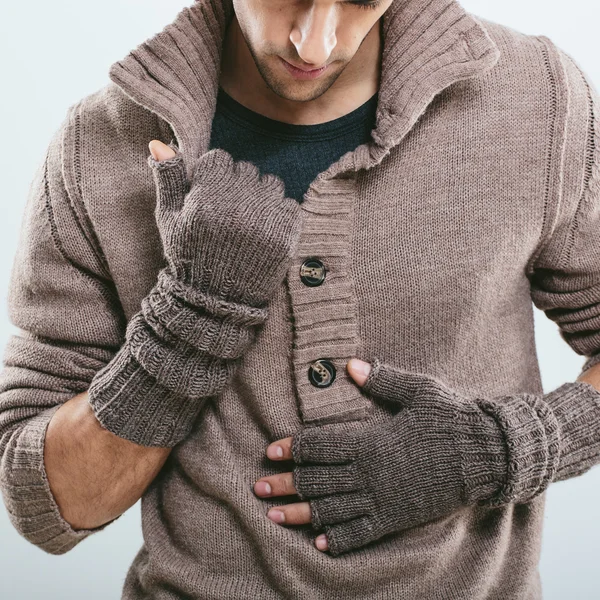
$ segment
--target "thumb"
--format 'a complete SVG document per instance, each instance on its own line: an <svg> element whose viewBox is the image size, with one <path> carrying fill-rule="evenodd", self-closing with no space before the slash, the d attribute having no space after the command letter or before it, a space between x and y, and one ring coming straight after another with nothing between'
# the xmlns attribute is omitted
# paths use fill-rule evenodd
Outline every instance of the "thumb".
<svg viewBox="0 0 600 600"><path fill-rule="evenodd" d="M348 372L352 378L359 386L363 386L372 368L371 364L356 358L351 358L347 364L347 368Z"/></svg>
<svg viewBox="0 0 600 600"><path fill-rule="evenodd" d="M153 158L158 161L166 160L175 156L175 151L169 146L158 140L152 140L149 144L149 148Z"/></svg>
<svg viewBox="0 0 600 600"><path fill-rule="evenodd" d="M177 150L177 146L173 147L155 139L149 142L149 147L151 154L148 158L148 164L152 169L153 176L157 190L156 218L161 221L164 211L177 211L181 209L186 195L189 189L183 157Z"/></svg>
<svg viewBox="0 0 600 600"><path fill-rule="evenodd" d="M355 382L360 385L365 392L374 399L404 407L414 403L419 399L425 399L438 396L439 392L442 388L441 382L431 376L421 373L406 371L392 365L383 363L378 357L372 357L370 364L353 357L347 364L347 368L350 375Z"/></svg>

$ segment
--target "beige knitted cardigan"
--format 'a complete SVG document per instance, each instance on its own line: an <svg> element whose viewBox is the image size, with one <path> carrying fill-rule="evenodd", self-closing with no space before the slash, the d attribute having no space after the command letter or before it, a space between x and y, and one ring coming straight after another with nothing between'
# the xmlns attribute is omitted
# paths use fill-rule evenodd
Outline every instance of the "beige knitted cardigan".
<svg viewBox="0 0 600 600"><path fill-rule="evenodd" d="M128 572L122 598L281 599L539 599L542 591L538 568L544 512L545 493L528 503L495 508L471 507L335 558L314 548L311 526L281 526L267 519L266 510L291 498L259 499L252 490L257 478L290 468L267 460L265 446L310 424L349 430L383 422L390 414L361 391L344 371L348 358L377 356L391 365L436 375L461 393L495 395L542 391L534 338L532 301L559 325L562 338L591 365L600 357L600 104L597 92L572 59L545 36L527 35L467 13L456 0L396 0L383 16L384 40L380 94L372 140L345 154L312 182L302 205L303 228L297 256L271 304L269 318L225 393L207 403L192 434L175 448L142 499L143 544ZM101 529L75 531L62 519L49 489L43 463L44 432L60 404L84 389L122 344L126 324L153 285L164 260L154 218L155 188L147 161L149 140L178 141L191 174L196 158L207 151L215 105L223 34L232 10L231 0L200 0L183 9L171 24L110 67L110 83L71 106L32 182L9 289L9 318L23 331L8 342L0 384L0 487L13 524L24 537L49 553L62 554ZM299 278L299 267L308 256L316 256L328 266L327 285L308 287ZM328 356L338 371L333 385L314 388L307 375L310 363Z"/></svg>

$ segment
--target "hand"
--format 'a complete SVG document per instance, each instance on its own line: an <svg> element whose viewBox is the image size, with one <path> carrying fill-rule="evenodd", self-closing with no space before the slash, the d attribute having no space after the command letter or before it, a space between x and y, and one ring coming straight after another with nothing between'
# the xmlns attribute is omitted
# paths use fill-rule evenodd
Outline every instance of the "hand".
<svg viewBox="0 0 600 600"><path fill-rule="evenodd" d="M200 156L192 181L188 184L183 156L178 149L154 140L149 144L151 154L148 159L156 185L157 197L155 216L167 264L159 273L156 285L142 301L141 310L132 317L126 329L132 356L170 390L188 398L200 400L219 393L229 382L237 365L236 360L248 350L268 316L268 302L286 274L299 241L301 218L298 202L285 196L283 180L271 174L261 175L257 167L249 161L234 161L230 154L218 147ZM172 361L173 349L179 357Z"/></svg>
<svg viewBox="0 0 600 600"><path fill-rule="evenodd" d="M178 149L154 140L150 143L151 154L148 158L157 189L156 220L172 276L195 290L218 300L260 308L264 307L278 285L284 278L299 240L301 210L298 202L285 196L283 180L272 174L262 174L254 164L248 161L234 161L229 153L219 148L213 149L199 157L191 183L187 181L183 157ZM161 160L156 160L153 155L156 151Z"/></svg>
<svg viewBox="0 0 600 600"><path fill-rule="evenodd" d="M139 445L172 447L188 436L208 398L218 396L231 381L243 355L256 339L258 330L268 317L268 300L284 279L295 252L301 228L301 214L298 202L285 196L283 180L272 174L261 176L254 164L246 161L235 162L225 150L215 149L201 156L189 184L182 154L178 149L154 140L149 144L151 153L147 158L156 186L155 218L167 264L159 271L156 284L141 301L141 309L130 318L125 331L125 342L110 362L95 375L88 389L89 404L104 428Z"/></svg>
<svg viewBox="0 0 600 600"><path fill-rule="evenodd" d="M315 543L318 549L329 549L334 556L377 540L389 533L401 531L447 515L466 504L494 494L502 484L506 465L502 434L495 420L481 409L477 402L461 398L437 379L428 375L405 371L383 364L377 359L367 366L368 374L361 374L357 367L364 363L354 360L348 362L348 370L355 381L377 400L391 402L402 409L387 422L348 433L334 433L322 427L306 427L293 437L271 443L267 449L267 456L276 460L275 448L282 445L283 455L279 460L293 459L297 465L291 472L263 478L258 481L270 483L273 492L269 496L296 493L305 502L276 507L285 514L285 524L311 523L315 529L325 528L325 545L318 542L324 536L318 536ZM475 450L485 467L490 460L495 467L485 472L476 470L477 486L472 488L464 481L463 472L473 468L470 454ZM255 490L263 496L262 484L256 483ZM471 435L484 444L471 444Z"/></svg>
<svg viewBox="0 0 600 600"><path fill-rule="evenodd" d="M261 497L269 497L291 495L296 492L292 472L289 472L259 479L255 485L255 492ZM302 502L279 506L271 509L266 516L278 523L295 524L306 524L311 523L311 507L309 502ZM268 458L279 461L288 460L293 460L291 447L294 437L288 437L274 442L267 447L266 453ZM347 371L359 386L363 385L371 369L371 364L354 359L347 362ZM319 550L325 551L329 548L326 534L321 534L315 538L315 545Z"/></svg>

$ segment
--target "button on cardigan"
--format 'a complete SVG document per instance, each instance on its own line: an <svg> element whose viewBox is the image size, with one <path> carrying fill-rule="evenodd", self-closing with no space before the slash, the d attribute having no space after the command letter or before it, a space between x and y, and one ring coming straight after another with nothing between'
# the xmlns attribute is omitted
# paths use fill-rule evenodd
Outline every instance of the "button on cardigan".
<svg viewBox="0 0 600 600"><path fill-rule="evenodd" d="M371 140L346 153L313 180L302 202L302 231L296 257L270 305L270 315L228 388L206 405L189 437L176 446L142 498L143 544L128 571L121 598L282 599L541 599L539 568L545 493L525 503L469 507L335 558L316 549L311 525L282 527L266 518L267 510L288 500L257 498L252 487L258 478L290 469L265 459L266 445L313 424L344 431L385 423L390 412L372 401L345 373L347 359L377 357L390 365L434 375L461 393L493 396L542 391L534 338L533 303L555 321L565 342L591 366L600 360L600 102L597 90L573 59L545 36L525 34L466 12L456 0L407 0L393 2L382 18L384 41L376 121ZM109 525L75 532L61 516L49 488L43 462L44 435L50 419L63 402L87 388L95 373L110 361L123 342L125 326L153 285L164 260L154 217L155 189L147 161L149 140L176 141L185 156L188 176L208 147L218 85L221 45L232 10L231 0L199 0L181 10L175 20L110 67L110 83L71 106L33 180L9 287L9 316L21 331L7 342L0 384L0 488L13 525L25 538L48 553L62 554ZM308 369L325 357L335 370L335 380L325 388L311 384ZM308 259L322 261L327 274L320 286L307 286L300 273Z"/></svg>

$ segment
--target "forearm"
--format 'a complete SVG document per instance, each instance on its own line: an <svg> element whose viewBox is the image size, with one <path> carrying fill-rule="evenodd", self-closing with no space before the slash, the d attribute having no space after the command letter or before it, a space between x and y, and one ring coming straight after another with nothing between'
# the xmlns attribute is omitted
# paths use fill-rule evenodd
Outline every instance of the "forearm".
<svg viewBox="0 0 600 600"><path fill-rule="evenodd" d="M44 461L50 487L63 517L74 529L95 528L114 519L136 503L159 472L170 453L171 448L141 446L115 435L101 426L89 405L87 392L83 392L64 403L56 412L48 426L45 440Z"/></svg>
<svg viewBox="0 0 600 600"><path fill-rule="evenodd" d="M141 311L132 317L127 326L125 343L110 364L95 376L88 389L90 405L101 424L114 434L144 446L173 447L189 434L209 397L217 397L230 382L245 353L253 343L268 314L268 302L286 275L299 238L301 220L299 204L286 196L283 181L272 174L262 175L256 166L246 161L237 162L223 149L213 149L202 156L196 167L196 174L188 185L183 157L179 151L172 158L158 161L148 156L157 187L156 217L167 265L159 272L157 284L142 301Z"/></svg>
<svg viewBox="0 0 600 600"><path fill-rule="evenodd" d="M256 308L242 304L217 300L177 281L166 268L159 273L157 284L142 302L142 310L134 315L127 326L125 343L109 364L95 375L88 389L88 400L95 416L105 429L122 438L143 446L172 447L187 437L201 411L210 397L217 397L229 383L243 355L254 341L259 326L266 321L268 308Z"/></svg>
<svg viewBox="0 0 600 600"><path fill-rule="evenodd" d="M583 380L564 384L547 394L520 393L497 396L466 396L450 388L440 379L429 374L407 371L373 357L367 378L362 380L362 390L377 402L401 408L383 422L351 431L337 431L324 427L308 427L296 432L288 443L295 466L292 473L293 487L301 500L309 501L312 526L317 529L325 527L329 550L334 555L365 545L391 532L402 531L450 514L469 505L496 507L512 503L525 504L543 492L551 482L581 474L600 461L600 390ZM597 377L596 371L588 373L587 378ZM353 378L359 372L352 367Z"/></svg>
<svg viewBox="0 0 600 600"><path fill-rule="evenodd" d="M501 492L490 499L483 499L485 504L498 505L510 502L521 503L527 502L544 491L550 483L568 479L583 474L600 462L600 391L597 386L600 382L600 364L581 374L575 382L568 382L541 396L525 394L479 402L488 413L494 416L501 432L506 454L506 467L503 474L498 470L497 464L490 464L490 470L494 469L502 482ZM486 444L485 435L479 442L481 448Z"/></svg>
<svg viewBox="0 0 600 600"><path fill-rule="evenodd" d="M581 381L589 383L595 387L596 389L600 390L600 363L596 363L591 366L579 374L577 381ZM587 360L586 363L590 363Z"/></svg>

